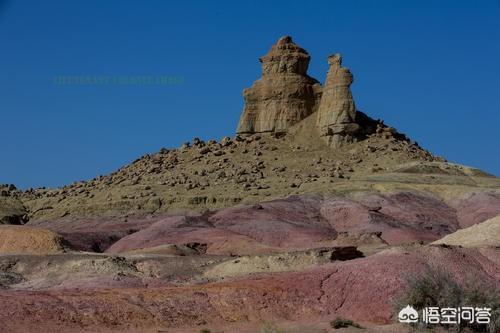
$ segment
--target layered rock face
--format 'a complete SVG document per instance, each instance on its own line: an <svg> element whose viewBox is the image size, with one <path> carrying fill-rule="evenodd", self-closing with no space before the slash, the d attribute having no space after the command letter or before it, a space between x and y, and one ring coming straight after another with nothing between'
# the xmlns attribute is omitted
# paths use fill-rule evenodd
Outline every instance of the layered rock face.
<svg viewBox="0 0 500 333"><path fill-rule="evenodd" d="M316 111L321 92L321 87L317 80L308 76L307 71L310 59L309 53L293 42L290 36L281 37L272 47L268 54L260 58L262 65L262 78L256 81L252 87L244 90L245 107L237 129L237 134L246 134L272 132L286 132L288 128Z"/></svg>
<svg viewBox="0 0 500 333"><path fill-rule="evenodd" d="M347 143L351 143L355 141L355 134L360 130L360 126L356 122L356 109L350 87L353 81L353 76L349 70L342 66L342 58L338 53L327 58L330 66L324 87L319 107L317 122L321 136L325 137L330 146L339 147Z"/></svg>

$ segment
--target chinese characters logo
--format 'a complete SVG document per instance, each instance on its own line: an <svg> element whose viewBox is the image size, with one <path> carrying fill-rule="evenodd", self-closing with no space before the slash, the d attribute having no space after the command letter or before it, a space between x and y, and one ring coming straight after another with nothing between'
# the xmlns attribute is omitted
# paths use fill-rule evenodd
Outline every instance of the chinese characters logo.
<svg viewBox="0 0 500 333"><path fill-rule="evenodd" d="M457 308L449 307L444 308L434 307L427 307L422 310L421 322L428 324L459 324L463 323L476 324L489 324L491 319L491 308L481 307L455 307ZM419 313L412 306L408 305L399 312L398 317L399 322L404 323L417 323L419 320Z"/></svg>

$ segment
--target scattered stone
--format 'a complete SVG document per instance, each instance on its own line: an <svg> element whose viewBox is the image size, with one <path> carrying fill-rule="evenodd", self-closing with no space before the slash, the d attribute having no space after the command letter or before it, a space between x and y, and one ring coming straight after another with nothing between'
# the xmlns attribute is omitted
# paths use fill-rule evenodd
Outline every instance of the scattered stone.
<svg viewBox="0 0 500 333"><path fill-rule="evenodd" d="M192 146L195 147L201 147L205 146L205 142L200 139L201 138L196 137L194 138L193 138L192 142Z"/></svg>
<svg viewBox="0 0 500 333"><path fill-rule="evenodd" d="M231 138L226 136L226 137L223 138L220 143L222 145L220 146L226 147L230 146L233 142L232 142Z"/></svg>
<svg viewBox="0 0 500 333"><path fill-rule="evenodd" d="M199 153L202 155L208 154L207 153L211 152L211 149L208 147L206 146L204 147L199 150Z"/></svg>

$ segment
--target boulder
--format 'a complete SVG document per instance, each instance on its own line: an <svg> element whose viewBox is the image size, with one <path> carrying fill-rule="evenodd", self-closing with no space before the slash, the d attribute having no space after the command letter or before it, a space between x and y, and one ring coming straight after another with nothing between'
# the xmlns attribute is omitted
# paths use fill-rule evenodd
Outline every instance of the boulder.
<svg viewBox="0 0 500 333"><path fill-rule="evenodd" d="M245 102L244 110L237 129L237 134L247 134L272 132L283 133L290 127L316 111L321 93L321 87L317 80L307 75L307 71L310 59L309 53L293 42L290 36L281 37L266 55L260 58L262 66L262 77L254 83L252 87L244 90L243 94Z"/></svg>

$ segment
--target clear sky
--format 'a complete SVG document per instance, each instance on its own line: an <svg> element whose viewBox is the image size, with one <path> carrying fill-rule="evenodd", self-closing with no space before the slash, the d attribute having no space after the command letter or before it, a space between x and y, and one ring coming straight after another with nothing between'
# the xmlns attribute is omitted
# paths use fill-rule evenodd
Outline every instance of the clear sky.
<svg viewBox="0 0 500 333"><path fill-rule="evenodd" d="M241 91L261 75L258 60L281 35L289 35L312 55L309 74L323 82L326 74L328 54L339 52L343 54L345 66L350 68L356 78L352 88L358 108L375 118L381 118L435 154L500 175L500 0L464 0L276 1L60 0L0 0L0 183L13 183L22 188L60 185L108 173L146 153L152 153L163 147L176 147L195 136L207 139L233 135L243 106ZM61 83L60 77L107 77L111 80L141 76L167 79L163 84L125 84L113 81L89 84Z"/></svg>

